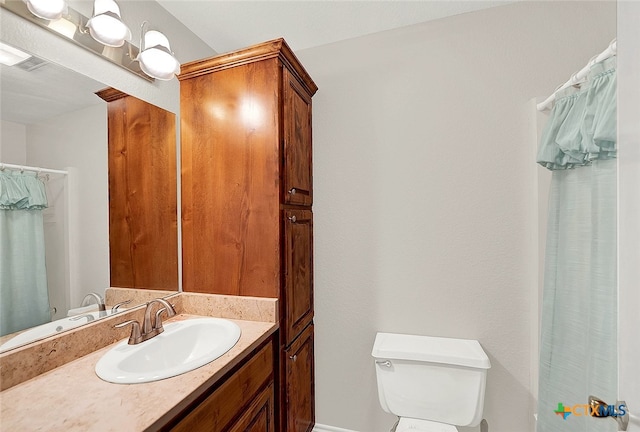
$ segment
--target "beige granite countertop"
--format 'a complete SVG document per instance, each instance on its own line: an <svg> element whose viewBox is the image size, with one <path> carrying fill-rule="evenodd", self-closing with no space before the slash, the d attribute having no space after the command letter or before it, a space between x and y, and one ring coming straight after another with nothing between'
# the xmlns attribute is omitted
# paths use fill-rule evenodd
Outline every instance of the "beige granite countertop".
<svg viewBox="0 0 640 432"><path fill-rule="evenodd" d="M94 368L100 357L114 345L108 346L8 389L0 393L0 429L8 431L119 431L132 431L155 430L184 408L273 334L277 328L276 323L230 319L240 326L242 333L238 343L227 353L210 363L190 372L174 377L150 383L125 385L109 383L101 380L95 373ZM186 319L197 316L181 314L173 319Z"/></svg>

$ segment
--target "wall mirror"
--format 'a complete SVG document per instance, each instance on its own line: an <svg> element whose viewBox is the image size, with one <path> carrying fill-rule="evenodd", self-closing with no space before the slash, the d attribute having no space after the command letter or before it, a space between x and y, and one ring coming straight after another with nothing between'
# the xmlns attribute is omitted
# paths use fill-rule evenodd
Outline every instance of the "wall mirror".
<svg viewBox="0 0 640 432"><path fill-rule="evenodd" d="M159 249L148 239L155 234L139 229L153 223L156 232L171 233L176 224L175 183L175 115L138 99L122 94L109 103L96 95L106 85L61 66L33 56L13 66L0 65L1 126L0 162L5 164L3 173L8 174L22 171L8 165L45 168L64 171L68 174L35 172L45 182L48 205L42 212L46 266L46 300L34 293L29 295L26 303L47 304L48 325L54 332L42 329L42 338L110 314L109 304L106 313L90 312L80 308L86 295L94 292L104 297L106 287L114 286L178 291L177 240L168 243L160 263L137 254L136 250ZM20 317L23 300L13 302L10 291L20 277L9 278L9 265L2 263L2 315L6 309L16 313L6 314ZM153 130L159 133L167 128L171 147L160 151L144 149L146 131ZM166 267L168 263L175 263L175 276L159 282L146 282L145 274L157 272L154 264ZM0 346L16 336L16 331L38 333L37 329L3 322ZM119 205L134 211L111 211L115 216L110 219L110 189ZM3 257L9 255L9 229L2 232ZM158 159L165 152L174 158L173 178L167 164ZM154 178L168 178L173 187L155 187ZM126 147L135 142L140 150L132 159L133 149ZM114 149L110 143L115 135L122 137ZM21 274L34 274L35 268L25 268ZM43 323L35 321L33 325L41 328ZM155 216L140 220L147 213ZM158 110L164 112L159 122ZM82 318L73 321L69 315ZM112 233L110 258L110 229ZM142 201L145 207L135 206Z"/></svg>

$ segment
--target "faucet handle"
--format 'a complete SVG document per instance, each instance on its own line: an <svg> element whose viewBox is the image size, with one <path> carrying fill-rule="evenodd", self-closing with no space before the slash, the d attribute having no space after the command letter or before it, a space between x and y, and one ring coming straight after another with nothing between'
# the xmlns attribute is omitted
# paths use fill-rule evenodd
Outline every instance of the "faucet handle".
<svg viewBox="0 0 640 432"><path fill-rule="evenodd" d="M113 306L111 310L112 314L118 312L118 308L124 305L126 305L132 302L132 300L130 299L116 304Z"/></svg>
<svg viewBox="0 0 640 432"><path fill-rule="evenodd" d="M120 328L124 327L128 325L132 325L131 334L129 338L128 344L133 345L140 343L142 341L142 337L140 329L140 324L135 320L129 320L115 325L114 328Z"/></svg>
<svg viewBox="0 0 640 432"><path fill-rule="evenodd" d="M161 315L163 312L167 312L168 315L169 313L167 309L168 308L161 308L156 312L155 317L154 326L154 330L158 331L158 333L160 333L165 330L164 329L162 324L162 320Z"/></svg>

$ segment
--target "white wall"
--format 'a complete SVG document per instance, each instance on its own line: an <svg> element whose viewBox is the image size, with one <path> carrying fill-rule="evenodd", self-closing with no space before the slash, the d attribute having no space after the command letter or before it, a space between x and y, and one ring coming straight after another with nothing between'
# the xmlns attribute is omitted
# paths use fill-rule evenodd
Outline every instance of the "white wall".
<svg viewBox="0 0 640 432"><path fill-rule="evenodd" d="M2 120L0 124L0 162L12 164L26 164L26 129L25 125Z"/></svg>
<svg viewBox="0 0 640 432"><path fill-rule="evenodd" d="M537 288L537 221L535 164L527 134L531 97L545 96L609 44L615 33L615 3L585 2L518 3L305 50L296 53L320 88L314 99L314 172L316 335L316 402L318 423L364 432L388 431L395 419L381 410L377 398L374 366L370 353L376 331L383 331L478 339L491 358L492 368L489 372L485 413L491 432L526 431L532 426L530 383L532 315L528 301Z"/></svg>
<svg viewBox="0 0 640 432"><path fill-rule="evenodd" d="M640 363L640 337L638 331L640 327L640 291L638 287L640 279L640 191L640 111L640 89L637 84L640 80L640 3L633 1L619 1L618 6L618 106L619 144L618 163L619 225L618 237L619 261L619 398L625 400L630 408L632 417L629 432L640 432L640 375L637 368Z"/></svg>
<svg viewBox="0 0 640 432"><path fill-rule="evenodd" d="M32 166L43 166L54 169L74 168L70 178L72 195L71 234L76 244L72 260L72 268L70 306L75 307L79 306L85 294L94 291L102 294L109 285L108 160L107 147L107 104L103 102L87 108L50 119L38 124L32 124L27 127L27 163Z"/></svg>

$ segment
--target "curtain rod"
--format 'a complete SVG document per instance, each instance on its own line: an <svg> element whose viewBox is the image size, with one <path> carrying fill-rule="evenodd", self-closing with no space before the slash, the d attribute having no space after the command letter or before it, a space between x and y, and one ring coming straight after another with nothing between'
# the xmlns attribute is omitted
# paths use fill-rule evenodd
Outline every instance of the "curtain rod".
<svg viewBox="0 0 640 432"><path fill-rule="evenodd" d="M68 175L68 171L64 170L47 169L45 168L16 165L12 164L0 163L0 170L4 170L6 168L16 170L37 172L38 173L44 173L57 174Z"/></svg>
<svg viewBox="0 0 640 432"><path fill-rule="evenodd" d="M543 102L537 105L537 111L543 111L552 107L552 103L555 101L557 93L562 90L571 86L581 83L586 77L592 65L607 59L616 55L617 49L617 40L614 38L607 48L601 53L590 60L586 66L576 73L572 75L568 81L558 88Z"/></svg>

